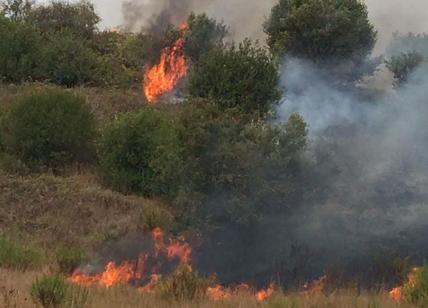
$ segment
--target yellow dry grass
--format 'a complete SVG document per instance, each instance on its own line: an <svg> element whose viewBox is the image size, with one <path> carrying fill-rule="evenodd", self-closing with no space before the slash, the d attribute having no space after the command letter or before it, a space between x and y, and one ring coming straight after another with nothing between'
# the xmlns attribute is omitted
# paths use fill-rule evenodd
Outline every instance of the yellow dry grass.
<svg viewBox="0 0 428 308"><path fill-rule="evenodd" d="M207 299L195 301L185 302L168 301L160 298L154 294L142 293L136 289L130 286L119 286L108 289L96 286L88 288L89 292L89 298L86 307L91 308L134 308L138 307L163 308L171 307L184 308L261 308L319 308L383 308L406 307L414 307L405 303L397 303L388 298L388 293L374 294L357 294L353 291L349 290L343 290L334 292L329 295L317 294L319 295L301 295L297 293L286 294L280 293L276 293L269 299L263 302L258 302L254 297L249 294L243 293L226 300L214 302ZM19 307L25 308L36 307L30 296L32 283L43 273L31 272L22 272L0 269L0 307L4 308Z"/></svg>

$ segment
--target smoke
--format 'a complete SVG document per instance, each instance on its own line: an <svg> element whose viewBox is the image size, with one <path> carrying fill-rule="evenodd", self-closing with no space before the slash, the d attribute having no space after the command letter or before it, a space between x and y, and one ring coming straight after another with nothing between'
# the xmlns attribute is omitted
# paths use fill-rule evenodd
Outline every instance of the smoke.
<svg viewBox="0 0 428 308"><path fill-rule="evenodd" d="M143 28L150 28L154 25L159 26L163 26L169 23L177 25L181 22L186 19L191 12L200 13L205 13L219 21L222 21L230 27L232 37L237 40L241 40L246 37L250 37L254 39L264 39L262 24L276 1L270 0L266 1L250 0L147 0L125 0L122 5L122 9L124 20L124 26L129 29L136 30Z"/></svg>
<svg viewBox="0 0 428 308"><path fill-rule="evenodd" d="M410 256L420 262L428 252L423 243L428 231L428 194L425 188L428 184L428 135L427 131L428 101L427 97L428 75L427 64L416 71L408 83L399 89L367 94L367 89L339 89L326 81L325 72L300 59L287 59L284 64L282 83L287 96L278 111L284 120L293 112L300 112L309 125L310 142L305 161L307 178L314 179L304 183L317 192L306 198L306 203L287 220L287 232L313 255L318 257L305 268L312 273L321 271L329 265L334 264L350 273L367 273L376 257Z"/></svg>

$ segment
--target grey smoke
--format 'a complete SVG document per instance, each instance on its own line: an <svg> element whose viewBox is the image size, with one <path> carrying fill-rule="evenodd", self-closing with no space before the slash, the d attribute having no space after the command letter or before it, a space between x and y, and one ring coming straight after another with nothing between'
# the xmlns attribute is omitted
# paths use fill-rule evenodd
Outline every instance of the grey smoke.
<svg viewBox="0 0 428 308"><path fill-rule="evenodd" d="M358 268L358 261L366 267L377 257L410 256L421 262L428 252L424 244L428 230L428 147L428 69L426 65L418 69L404 87L361 97L359 89L339 89L326 81L325 72L302 60L296 59L287 59L283 66L282 84L286 91L284 102L279 108L279 113L284 120L293 112L300 112L309 125L310 141L305 160L310 178L320 179L315 185L317 192L306 200L306 204L287 221L288 229L301 244L318 257L310 263L311 273L322 270L330 263L342 268L351 265L347 271Z"/></svg>

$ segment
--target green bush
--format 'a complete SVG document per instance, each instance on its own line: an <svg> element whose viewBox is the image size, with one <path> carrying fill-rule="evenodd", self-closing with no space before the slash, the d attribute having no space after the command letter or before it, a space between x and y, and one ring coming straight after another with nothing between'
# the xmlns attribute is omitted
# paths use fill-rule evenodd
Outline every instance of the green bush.
<svg viewBox="0 0 428 308"><path fill-rule="evenodd" d="M422 307L426 307L428 304L428 265L426 264L422 267L416 268L409 274L408 279L403 288L403 294L405 299L410 302L419 305Z"/></svg>
<svg viewBox="0 0 428 308"><path fill-rule="evenodd" d="M51 277L49 276L45 276L40 279L38 279L33 283L31 291L31 295L34 302L40 304L43 308L54 307L58 307L65 302L66 298L68 285L67 284L62 276L55 276Z"/></svg>
<svg viewBox="0 0 428 308"><path fill-rule="evenodd" d="M234 46L228 49L222 48L216 48L201 57L200 61L194 66L190 74L188 89L190 96L211 99L223 109L235 108L248 114L255 114L264 116L280 100L280 93L277 87L279 80L279 76L277 68L265 49L255 46L248 40L236 47Z"/></svg>
<svg viewBox="0 0 428 308"><path fill-rule="evenodd" d="M140 111L122 115L106 128L101 141L100 152L100 160L101 172L105 182L121 192L133 192L148 196L152 195L172 193L176 188L180 167L180 152L177 138L173 124L168 115L157 109L147 107Z"/></svg>
<svg viewBox="0 0 428 308"><path fill-rule="evenodd" d="M14 156L6 153L1 153L0 151L0 170L3 170L11 174L25 175L31 172L30 171L30 170L26 164Z"/></svg>
<svg viewBox="0 0 428 308"><path fill-rule="evenodd" d="M49 167L58 167L75 162L87 162L93 155L93 141L95 134L95 120L84 98L62 90L50 89L23 96L12 106L3 119L1 128L5 150L8 153L15 156L27 164L37 163Z"/></svg>
<svg viewBox="0 0 428 308"><path fill-rule="evenodd" d="M188 217L188 223L195 224L198 217L205 223L250 223L273 210L277 214L288 209L292 202L288 202L296 185L293 176L292 170L295 159L305 147L307 131L305 121L298 115L294 113L284 125L267 124L262 121L248 123L242 120L246 116L234 110L223 111L214 103L207 100L197 99L186 101L180 113L177 127L180 141L183 145L183 154L185 165L183 169L183 182L175 199L177 207L183 211L183 217Z"/></svg>
<svg viewBox="0 0 428 308"><path fill-rule="evenodd" d="M182 301L183 300L190 300L199 299L205 296L207 288L211 285L211 280L202 278L187 265L181 265L175 273L174 273L168 278L160 283L157 288L158 293L163 297L169 299Z"/></svg>
<svg viewBox="0 0 428 308"><path fill-rule="evenodd" d="M40 250L34 247L21 245L16 243L11 240L4 237L0 237L0 267L16 269L21 270L25 270L34 268L38 268L41 264L43 259L42 254Z"/></svg>
<svg viewBox="0 0 428 308"><path fill-rule="evenodd" d="M78 268L86 259L85 253L83 250L70 247L60 247L56 252L56 260L60 270L65 275L72 274L74 270Z"/></svg>

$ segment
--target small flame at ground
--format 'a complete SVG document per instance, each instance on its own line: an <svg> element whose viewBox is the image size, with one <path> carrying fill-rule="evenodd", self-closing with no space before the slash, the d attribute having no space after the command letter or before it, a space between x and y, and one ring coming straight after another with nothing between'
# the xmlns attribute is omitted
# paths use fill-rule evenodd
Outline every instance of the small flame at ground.
<svg viewBox="0 0 428 308"><path fill-rule="evenodd" d="M184 53L184 40L182 37L175 41L173 45L162 50L159 63L148 70L145 75L144 80L144 92L147 99L151 103L155 102L158 97L173 90L176 85L181 79L187 75L188 69L188 65ZM183 36L188 27L187 23L183 23L180 27L180 30Z"/></svg>
<svg viewBox="0 0 428 308"><path fill-rule="evenodd" d="M108 262L103 272L94 275L82 273L78 270L74 272L70 278L72 282L85 285L97 283L102 286L109 288L118 284L129 283L135 281L140 282L150 276L150 281L140 289L148 291L154 286L161 276L157 271L157 264L151 268L148 267L148 258L153 257L148 251L140 254L138 258L135 262L125 261L118 265L114 262ZM183 241L176 239L171 239L168 244L164 242L164 232L159 228L155 228L152 232L152 238L154 245L154 250L152 253L155 259L165 255L167 261L177 260L181 263L187 264L190 260L191 254L191 246Z"/></svg>
<svg viewBox="0 0 428 308"><path fill-rule="evenodd" d="M400 287L393 288L389 293L390 298L396 301L402 301L404 298L404 294L403 289L404 291L404 286L398 286ZM417 279L415 273L416 273L421 269L419 268L413 268L413 271L407 275L408 281L404 284L408 287L413 288L417 285Z"/></svg>
<svg viewBox="0 0 428 308"><path fill-rule="evenodd" d="M109 288L119 284L133 284L138 286L138 290L142 292L152 292L162 276L159 270L163 262L167 262L176 261L176 268L181 265L187 265L190 270L192 270L190 265L192 250L191 246L181 238L173 238L166 241L163 230L159 228L154 228L151 233L153 244L152 250L141 253L135 261L125 261L120 264L113 262L108 262L102 272L95 274L87 274L77 269L68 280L78 284L85 285L98 284L104 287ZM209 299L215 301L227 299L235 295L243 292L252 294L258 301L262 301L268 298L273 294L275 286L272 284L267 288L259 291L255 291L247 284L243 283L232 288L229 288L218 285L207 288L206 295Z"/></svg>

